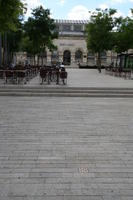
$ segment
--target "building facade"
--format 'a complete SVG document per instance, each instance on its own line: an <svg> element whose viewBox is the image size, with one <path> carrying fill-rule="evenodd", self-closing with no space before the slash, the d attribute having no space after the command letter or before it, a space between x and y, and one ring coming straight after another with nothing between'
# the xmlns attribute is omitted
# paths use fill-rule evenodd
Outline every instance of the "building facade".
<svg viewBox="0 0 133 200"><path fill-rule="evenodd" d="M55 20L59 34L59 38L54 40L54 44L57 46L57 50L52 52L51 53L48 49L46 53L47 55L47 63L62 62L66 65L73 67L76 67L78 62L82 65L88 65L92 66L96 65L96 55L92 53L93 52L87 50L87 44L85 34L86 25L90 22L86 20ZM102 52L101 56L102 64L102 65L106 65L111 63L111 59L115 56L110 52Z"/></svg>
<svg viewBox="0 0 133 200"><path fill-rule="evenodd" d="M62 62L66 65L72 67L78 67L78 62L82 65L87 65L92 66L96 65L96 56L98 56L92 53L93 52L87 50L87 44L85 34L86 25L90 22L86 20L55 20L56 26L59 33L59 38L54 40L54 44L57 46L57 50L52 52L47 49L46 50L40 58L36 57L36 63L43 64L41 63L46 64L48 65L52 63ZM114 53L107 51L109 52L102 52L101 57L102 65L109 65L116 55ZM28 57L26 62L33 64L33 58L29 57ZM18 56L21 57L23 56Z"/></svg>
<svg viewBox="0 0 133 200"><path fill-rule="evenodd" d="M77 21L71 20L55 20L59 34L58 40L57 38L56 40L55 38L54 43L57 47L57 51L52 52L48 52L48 60L49 62L51 58L51 62L58 60L59 62L63 62L64 64L70 66L68 65L74 66L78 62L82 63L86 63L87 59L87 51L86 40L84 35L85 29L85 27L88 22L89 21L81 21L75 20Z"/></svg>

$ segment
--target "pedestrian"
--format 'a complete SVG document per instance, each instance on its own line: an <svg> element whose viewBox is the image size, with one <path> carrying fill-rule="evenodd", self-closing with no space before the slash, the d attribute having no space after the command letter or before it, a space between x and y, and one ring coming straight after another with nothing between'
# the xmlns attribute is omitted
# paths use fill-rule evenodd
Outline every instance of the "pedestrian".
<svg viewBox="0 0 133 200"><path fill-rule="evenodd" d="M99 58L97 61L97 68L99 72L100 74L101 72L101 62Z"/></svg>
<svg viewBox="0 0 133 200"><path fill-rule="evenodd" d="M64 71L65 71L65 67L63 61L60 67L61 68L61 72Z"/></svg>

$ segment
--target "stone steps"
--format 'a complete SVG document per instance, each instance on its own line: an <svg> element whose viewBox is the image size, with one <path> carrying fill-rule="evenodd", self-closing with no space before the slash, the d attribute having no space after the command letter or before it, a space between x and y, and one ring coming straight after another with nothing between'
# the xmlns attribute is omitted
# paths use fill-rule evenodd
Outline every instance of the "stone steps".
<svg viewBox="0 0 133 200"><path fill-rule="evenodd" d="M0 87L0 96L37 96L64 97L101 97L123 98L132 98L133 96L133 89L131 88L101 88L77 87L35 87L11 86L7 86L5 87Z"/></svg>

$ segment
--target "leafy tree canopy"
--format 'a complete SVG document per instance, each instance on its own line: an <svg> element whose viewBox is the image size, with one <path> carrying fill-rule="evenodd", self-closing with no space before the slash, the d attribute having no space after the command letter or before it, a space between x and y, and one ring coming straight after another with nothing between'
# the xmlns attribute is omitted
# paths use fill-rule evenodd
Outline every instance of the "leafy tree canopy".
<svg viewBox="0 0 133 200"><path fill-rule="evenodd" d="M115 51L118 53L124 52L128 50L129 49L133 48L133 21L132 19L128 17L124 18L121 17L116 20L117 24L117 29L115 33L114 32L115 40Z"/></svg>
<svg viewBox="0 0 133 200"><path fill-rule="evenodd" d="M11 30L15 31L17 28L18 23L21 19L24 13L25 9L26 9L24 5L21 1L22 0L0 0L0 32L2 32L6 31Z"/></svg>
<svg viewBox="0 0 133 200"><path fill-rule="evenodd" d="M52 40L55 38L57 38L58 35L56 31L56 26L53 19L50 18L50 13L49 9L45 9L41 6L33 10L32 15L32 17L29 17L27 23L26 21L24 28L25 26L25 32L27 35L30 41L30 45L32 43L33 48L36 54L42 51L47 47L50 49L55 47L53 44Z"/></svg>
<svg viewBox="0 0 133 200"><path fill-rule="evenodd" d="M103 11L104 10L98 9L97 9L95 13L92 13L90 21L87 27L87 45L88 49L90 49L94 52L99 53L97 52L102 52L102 51L110 49L112 44L111 39L112 41L112 30L114 27L114 21L112 16L116 13L116 10L114 9L107 9Z"/></svg>

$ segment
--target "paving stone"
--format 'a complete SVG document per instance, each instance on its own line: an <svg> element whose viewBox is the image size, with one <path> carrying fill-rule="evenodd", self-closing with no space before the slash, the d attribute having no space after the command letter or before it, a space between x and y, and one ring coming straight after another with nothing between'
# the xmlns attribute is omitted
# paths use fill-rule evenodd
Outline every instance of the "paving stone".
<svg viewBox="0 0 133 200"><path fill-rule="evenodd" d="M132 132L133 128L133 112L132 99L129 98L125 99L88 98L46 97L0 97L0 188L0 200L90 200L129 200L133 199L133 136Z"/></svg>
<svg viewBox="0 0 133 200"><path fill-rule="evenodd" d="M133 88L132 81L132 80L122 78L118 77L116 77L109 75L105 75L105 71L103 68L102 73L98 73L97 69L87 69L89 70L83 69L67 69L68 74L67 87L71 87L71 86L76 87L114 87L114 88L118 87L129 88ZM31 80L28 84L30 86L35 86L40 84L39 76ZM46 85L42 85L42 87L49 87L53 86L57 87L57 85L53 84L48 85L44 84ZM61 85L63 86L61 87L66 87L66 86Z"/></svg>

